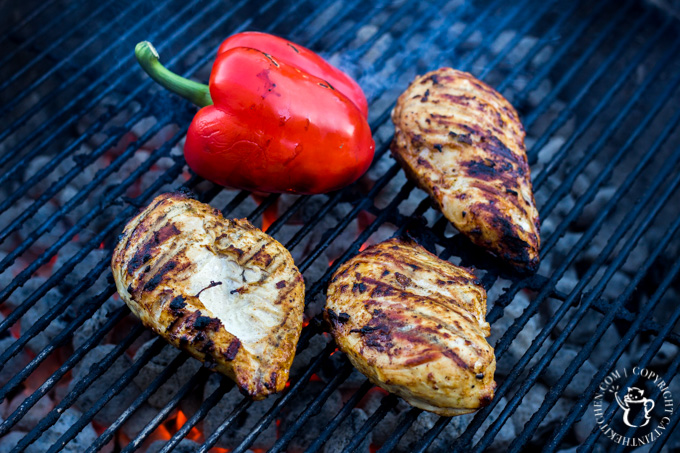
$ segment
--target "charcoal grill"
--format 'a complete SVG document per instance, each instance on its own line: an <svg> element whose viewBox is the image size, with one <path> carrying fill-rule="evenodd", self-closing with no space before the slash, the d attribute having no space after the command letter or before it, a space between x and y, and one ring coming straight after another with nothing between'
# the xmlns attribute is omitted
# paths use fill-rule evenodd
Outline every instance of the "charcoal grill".
<svg viewBox="0 0 680 453"><path fill-rule="evenodd" d="M677 394L668 428L648 448L655 452L680 448L680 381L675 377L680 366L678 317L680 138L679 133L680 35L674 7L637 1L563 2L552 0L418 2L300 1L235 2L125 1L28 1L7 3L2 20L0 168L0 314L0 402L0 443L4 451L136 451L158 438L154 452L188 449L186 438L198 441L197 451L222 451L215 446L242 425L245 414L258 413L254 422L229 445L229 451L246 452L272 426L276 427L269 451L504 451L624 449L606 438L589 414L600 383L615 369L637 366L656 370ZM264 408L238 395L232 382L197 366L182 378L161 406L139 419L150 399L193 358L178 352L122 405L119 400L166 347L163 339L154 339L116 298L109 268L110 252L126 220L159 192L187 188L228 216L245 216L289 247L306 279L308 313L289 387ZM356 77L367 92L377 152L373 166L362 180L334 194L298 197L274 195L256 200L247 193L218 187L188 172L181 153L183 139L195 108L155 87L134 62L132 49L145 38L157 45L165 65L186 76L206 81L216 46L227 36L243 30L262 30L286 37L318 51ZM326 283L339 265L367 245L395 235L408 235L446 260L476 268L489 295L489 315L499 367L497 395L491 405L468 417L434 417L379 391L357 374L325 333L317 315ZM409 182L387 151L393 129L388 115L398 95L415 75L445 65L472 72L505 94L518 109L527 131L527 147L542 225L542 264L536 276L517 275L457 234L426 197ZM603 415L613 425L619 409L611 403ZM54 402L30 425L27 421L48 399ZM81 399L92 387L99 390L85 407ZM126 424L139 425L132 436L122 432ZM112 411L111 421L103 425L97 416ZM90 353L108 345L95 360ZM84 432L95 433L82 445ZM356 420L359 405L366 416Z"/></svg>

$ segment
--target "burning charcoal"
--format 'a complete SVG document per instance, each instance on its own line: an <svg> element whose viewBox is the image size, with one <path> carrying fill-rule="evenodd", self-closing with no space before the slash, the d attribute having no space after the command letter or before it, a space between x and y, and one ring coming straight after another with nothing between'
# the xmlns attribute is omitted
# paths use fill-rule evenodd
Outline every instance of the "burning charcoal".
<svg viewBox="0 0 680 453"><path fill-rule="evenodd" d="M441 418L437 415L429 412L422 412L404 435L395 451L405 453L413 451L415 446L422 438L435 424ZM447 448L454 440L460 436L468 423L461 417L453 417L443 430L437 437L429 448L429 451L448 451Z"/></svg>
<svg viewBox="0 0 680 453"><path fill-rule="evenodd" d="M27 240L34 230L40 227L46 219L56 212L57 208L55 204L49 202L39 208L35 214L26 219L16 235L22 241ZM38 237L32 245L33 250L37 250L46 249L57 241L57 240L66 230L66 225L63 221L59 221L53 225L51 229ZM12 220L17 217L19 213L29 208L34 201L26 199L22 199L15 203L11 210L15 211L11 218Z"/></svg>
<svg viewBox="0 0 680 453"><path fill-rule="evenodd" d="M543 79L533 91L529 93L528 100L529 105L533 107L539 105L544 98L549 94L552 89L553 85L551 81L547 79Z"/></svg>
<svg viewBox="0 0 680 453"><path fill-rule="evenodd" d="M198 450L200 444L187 439L183 439L172 451L175 453L192 453ZM157 453L166 445L167 441L159 440L151 444L146 451L146 453Z"/></svg>
<svg viewBox="0 0 680 453"><path fill-rule="evenodd" d="M76 350L78 348L89 339L106 323L113 312L123 305L123 303L118 297L109 297L94 314L85 321L81 327L76 330L73 336L73 345Z"/></svg>
<svg viewBox="0 0 680 453"><path fill-rule="evenodd" d="M128 370L132 362L126 354L122 354L101 376L96 379L78 399L76 405L83 411L89 410L92 406L124 372ZM141 392L133 382L123 387L122 391L104 406L95 417L95 421L106 426L110 425L121 413L124 409L130 405ZM92 367L102 360L114 349L114 345L107 344L98 346L91 350L73 369L73 379L70 384L69 390L73 389L81 379L88 375Z"/></svg>
<svg viewBox="0 0 680 453"><path fill-rule="evenodd" d="M616 345L620 343L621 337L614 325L611 325L605 332L590 355L590 359L591 363L598 367L611 357L612 349L612 345ZM623 353L615 365L615 369L632 369L631 360L628 353Z"/></svg>
<svg viewBox="0 0 680 453"><path fill-rule="evenodd" d="M78 421L83 413L71 408L65 411L53 426L52 426L37 440L25 449L25 453L42 453L46 451L74 424ZM91 424L87 424L74 439L69 442L61 451L68 453L73 453L85 451L96 439L97 435Z"/></svg>
<svg viewBox="0 0 680 453"><path fill-rule="evenodd" d="M103 249L96 249L89 252L63 280L69 286L76 286L102 259L110 259L110 252ZM82 249L78 244L71 242L61 249L55 262L54 269L57 270L74 255ZM83 296L77 298L77 302L81 303L86 302L88 298L96 295L104 289L107 285L106 276L103 275L89 288L85 292Z"/></svg>
<svg viewBox="0 0 680 453"><path fill-rule="evenodd" d="M595 311L592 311L582 318L577 324L569 336L568 341L573 344L582 345L586 344L591 338L591 334L597 327L603 316ZM553 318L564 302L559 300L548 298L540 308L542 322L546 323ZM557 333L561 333L565 329L569 322L576 312L576 308L571 307L558 323L555 329ZM617 344L615 342L609 344Z"/></svg>
<svg viewBox="0 0 680 453"><path fill-rule="evenodd" d="M599 190L592 201L584 208L581 214L574 223L574 226L578 228L588 228L602 211L617 190L617 187L604 187Z"/></svg>
<svg viewBox="0 0 680 453"><path fill-rule="evenodd" d="M621 294L624 292L631 281L631 278L623 272L616 272L612 277L605 288L603 295L606 298L613 301Z"/></svg>
<svg viewBox="0 0 680 453"><path fill-rule="evenodd" d="M575 269L573 268L569 268L560 279L556 285L556 289L564 293L569 294L574 287L578 284L579 279Z"/></svg>
<svg viewBox="0 0 680 453"><path fill-rule="evenodd" d="M183 365L179 367L159 389L149 397L147 403L153 407L162 408L177 392L201 367L201 363L190 357ZM168 344L161 351L158 355L154 356L151 360L140 372L134 379L135 384L142 390L147 388L152 382L170 363L181 352ZM139 348L134 358L135 361L157 340L153 338Z"/></svg>
<svg viewBox="0 0 680 453"><path fill-rule="evenodd" d="M14 356L6 362L0 371L0 386L4 385L30 361L28 354L22 349ZM0 339L0 352L9 348L16 340L11 336Z"/></svg>
<svg viewBox="0 0 680 453"><path fill-rule="evenodd" d="M322 449L323 453L341 453L361 428L368 418L365 412L360 409L353 409L348 417L340 424L331 437L327 441ZM372 439L372 433L369 432L362 443L353 451L366 453L370 452L370 446Z"/></svg>
<svg viewBox="0 0 680 453"><path fill-rule="evenodd" d="M53 289L38 300L23 316L21 320L21 334L23 335L45 314L52 308L62 295L55 289ZM66 327L67 323L63 318L57 317L28 342L28 346L33 352L38 353L55 337Z"/></svg>
<svg viewBox="0 0 680 453"><path fill-rule="evenodd" d="M323 382L328 382L339 373L346 362L346 356L340 352L336 352L323 364L318 374ZM352 372L339 387L341 389L347 389L351 390L359 388L367 378L357 370L353 368Z"/></svg>
<svg viewBox="0 0 680 453"><path fill-rule="evenodd" d="M363 384L367 378L361 373L358 370L354 369L350 375L339 387L339 389L344 390L352 391L359 388Z"/></svg>
<svg viewBox="0 0 680 453"><path fill-rule="evenodd" d="M325 335L315 335L310 340L309 345L305 349L295 356L290 372L290 376L296 377L306 369L310 361L320 353L327 344L329 340ZM323 372L319 373L323 375Z"/></svg>
<svg viewBox="0 0 680 453"><path fill-rule="evenodd" d="M505 422L496 435L488 451L492 451L505 452L516 437L516 430L511 418ZM507 405L506 397L502 397L494 409L477 431L473 438L473 444L477 443L490 426L498 417L501 412ZM460 417L462 425L466 427L473 419L475 414L468 414Z"/></svg>
<svg viewBox="0 0 680 453"><path fill-rule="evenodd" d="M538 316L533 315L511 343L507 352L497 364L496 373L500 376L507 376L513 366L525 353L540 330ZM530 302L528 298L522 291L516 295L514 300L505 308L503 317L499 319L491 325L491 334L488 340L489 344L494 345L505 333L508 329L523 312Z"/></svg>
<svg viewBox="0 0 680 453"><path fill-rule="evenodd" d="M668 365L677 357L679 350L678 346L671 343L664 343L657 352L652 359L649 366L652 368L659 368ZM642 355L644 351L640 351L640 355ZM645 344L645 351L647 347Z"/></svg>
<svg viewBox="0 0 680 453"><path fill-rule="evenodd" d="M291 453L300 452L309 446L319 435L324 428L342 407L342 401L339 392L336 391L331 394L318 413L311 416L302 429L298 430L295 436L288 445L287 451ZM281 413L281 418L280 433L285 433L296 419L321 392L326 385L321 382L312 380L302 391L297 397L292 400L283 409Z"/></svg>
<svg viewBox="0 0 680 453"><path fill-rule="evenodd" d="M216 445L218 447L232 449L248 434L259 420L270 408L277 397L271 397L261 401L255 402L236 419L234 424L221 436ZM206 437L210 436L238 404L243 400L244 396L234 387L206 416L203 424ZM277 436L276 423L271 423L255 440L251 448L256 449L268 449L275 443ZM219 375L212 375L204 387L204 400L218 388L220 380Z"/></svg>
<svg viewBox="0 0 680 453"><path fill-rule="evenodd" d="M12 307L16 307L22 303L46 281L46 278L39 276L34 275L22 286L16 289L9 298L8 304ZM7 284L11 283L11 279L7 278ZM3 284L6 282L2 282Z"/></svg>
<svg viewBox="0 0 680 453"><path fill-rule="evenodd" d="M29 431L36 426L38 422L44 418L55 405L49 396L45 395L37 401L35 405L22 417L16 425L16 428L23 430ZM3 418L8 418L31 393L27 390L25 390L19 395L15 396L3 410L2 415Z"/></svg>
<svg viewBox="0 0 680 453"><path fill-rule="evenodd" d="M565 370L578 354L578 350L568 345L564 345L557 353L550 365L546 369L542 379L550 386L555 385ZM571 380L563 394L570 397L576 397L582 394L590 382L593 376L597 371L596 367L591 364L587 359L581 366L577 374Z"/></svg>
<svg viewBox="0 0 680 453"><path fill-rule="evenodd" d="M537 382L524 397L512 417L512 421L517 432L521 432L524 428L524 426L538 409L542 403L549 389L543 385ZM572 405L566 399L561 398L546 415L539 427L536 436L540 439L540 433L544 433L548 430L554 428L555 424L563 420Z"/></svg>

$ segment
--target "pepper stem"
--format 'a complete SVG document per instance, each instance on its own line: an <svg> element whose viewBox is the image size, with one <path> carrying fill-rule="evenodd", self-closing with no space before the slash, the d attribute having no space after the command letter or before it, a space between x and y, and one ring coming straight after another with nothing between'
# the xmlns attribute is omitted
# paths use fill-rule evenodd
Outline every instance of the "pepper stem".
<svg viewBox="0 0 680 453"><path fill-rule="evenodd" d="M213 104L210 94L208 85L199 83L185 78L178 75L165 68L159 61L159 54L153 45L149 41L144 41L137 44L135 48L135 55L140 65L149 76L155 81L167 89L181 96L200 107L202 107Z"/></svg>

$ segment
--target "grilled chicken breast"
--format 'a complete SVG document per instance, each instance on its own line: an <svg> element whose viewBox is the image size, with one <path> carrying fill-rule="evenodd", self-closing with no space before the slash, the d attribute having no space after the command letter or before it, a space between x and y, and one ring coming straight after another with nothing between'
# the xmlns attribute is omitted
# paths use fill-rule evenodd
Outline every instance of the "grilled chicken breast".
<svg viewBox="0 0 680 453"><path fill-rule="evenodd" d="M392 154L400 162L408 177L433 198L449 221L476 244L486 248L518 269L534 272L539 266L539 219L533 195L524 141L525 133L515 110L510 103L496 91L467 73L448 68L443 68L418 77L399 98L391 116L395 125L395 135L391 148Z"/></svg>
<svg viewBox="0 0 680 453"><path fill-rule="evenodd" d="M242 390L254 399L261 399L284 388L294 356L302 325L304 305L304 282L289 253L280 243L253 226L245 219L230 220L223 218L219 211L180 193L169 193L158 196L151 204L128 223L113 254L112 268L118 292L133 312L148 327L175 346L184 349L234 380Z"/></svg>
<svg viewBox="0 0 680 453"><path fill-rule="evenodd" d="M494 351L484 338L490 334L489 324L485 320L487 294L470 271L440 259L413 242L392 239L368 248L347 262L335 273L328 288L325 318L340 349L347 354L353 365L375 384L400 396L413 406L445 416L459 415L472 412L488 404L493 399L495 363Z"/></svg>

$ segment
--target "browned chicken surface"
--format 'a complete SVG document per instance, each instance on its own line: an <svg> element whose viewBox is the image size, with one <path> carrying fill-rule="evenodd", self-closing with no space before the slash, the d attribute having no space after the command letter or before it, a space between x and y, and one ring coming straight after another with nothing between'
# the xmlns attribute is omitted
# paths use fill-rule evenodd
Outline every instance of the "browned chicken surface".
<svg viewBox="0 0 680 453"><path fill-rule="evenodd" d="M472 412L488 404L492 400L495 388L494 375L496 365L493 348L485 341L491 330L485 319L487 295L471 272L440 259L417 244L397 239L391 239L367 249L344 264L334 275L328 288L325 318L340 349L347 354L353 365L375 384L402 397L413 406L445 416L459 415Z"/></svg>
<svg viewBox="0 0 680 453"><path fill-rule="evenodd" d="M118 292L133 312L148 327L175 346L187 350L195 357L214 366L216 370L232 378L242 390L256 400L285 388L301 330L304 306L304 282L289 252L278 242L243 219L226 220L218 210L179 193L167 193L159 196L146 208L128 223L113 254L112 268Z"/></svg>
<svg viewBox="0 0 680 453"><path fill-rule="evenodd" d="M519 269L533 272L538 268L540 242L538 213L535 205L524 141L525 133L516 111L509 102L496 91L467 73L448 68L443 68L416 78L398 100L392 116L395 127L395 135L391 148L392 154L400 162L408 177L432 197L448 220L474 243L487 249Z"/></svg>

